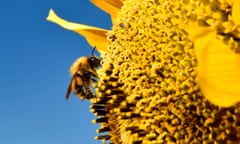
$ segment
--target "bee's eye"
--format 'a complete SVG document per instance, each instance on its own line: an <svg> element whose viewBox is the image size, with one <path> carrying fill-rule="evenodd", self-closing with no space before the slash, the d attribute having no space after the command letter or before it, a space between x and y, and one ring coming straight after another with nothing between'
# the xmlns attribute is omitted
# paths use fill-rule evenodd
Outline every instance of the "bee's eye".
<svg viewBox="0 0 240 144"><path fill-rule="evenodd" d="M95 58L94 57L90 57L89 61L90 65L94 65L95 61Z"/></svg>
<svg viewBox="0 0 240 144"><path fill-rule="evenodd" d="M94 57L90 57L90 61L93 62L97 61L96 60L96 58Z"/></svg>
<svg viewBox="0 0 240 144"><path fill-rule="evenodd" d="M98 67L99 65L100 67L100 59L94 56L90 57L89 58L89 64L93 70L94 69Z"/></svg>

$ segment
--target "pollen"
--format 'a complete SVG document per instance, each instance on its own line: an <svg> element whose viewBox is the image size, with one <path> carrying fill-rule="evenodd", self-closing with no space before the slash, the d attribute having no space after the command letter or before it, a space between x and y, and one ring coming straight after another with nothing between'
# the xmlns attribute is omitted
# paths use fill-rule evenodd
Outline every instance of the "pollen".
<svg viewBox="0 0 240 144"><path fill-rule="evenodd" d="M191 38L191 32L186 26L195 26L200 29L210 28L217 34L213 36L235 54L239 52L239 26L236 20L237 16L232 14L232 10L234 2L225 0L210 1L208 0L198 0L194 1L190 0L170 1L148 0L125 0L113 24L112 30L108 32L108 37L109 43L107 52L103 56L103 61L102 68L98 71L99 75L99 79L96 89L98 100L92 103L93 106L103 106L95 110L95 115L99 118L93 122L99 122L102 126L97 131L100 135L103 131L105 135L97 137L97 139L108 140L112 143L134 144L147 143L145 144L186 143L236 143L240 142L240 106L238 102L228 107L222 107L215 104L208 100L201 88L198 82L199 78L199 66L201 60L198 59L196 51L197 44L195 40ZM198 37L205 36L205 33L199 33ZM219 95L215 95L216 99Z"/></svg>

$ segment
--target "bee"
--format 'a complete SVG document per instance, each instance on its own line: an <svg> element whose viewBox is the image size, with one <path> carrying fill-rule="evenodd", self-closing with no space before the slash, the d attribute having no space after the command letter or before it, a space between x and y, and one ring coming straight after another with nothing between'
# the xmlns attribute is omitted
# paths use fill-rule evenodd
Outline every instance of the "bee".
<svg viewBox="0 0 240 144"><path fill-rule="evenodd" d="M100 58L92 54L94 53L95 47L92 51L91 56L83 56L77 59L72 65L70 69L70 74L72 77L65 96L66 100L68 100L70 96L71 92L72 92L78 97L83 100L92 98L96 95L93 94L92 87L92 82L97 82L96 78L98 78L97 74L96 69L101 66L101 62Z"/></svg>

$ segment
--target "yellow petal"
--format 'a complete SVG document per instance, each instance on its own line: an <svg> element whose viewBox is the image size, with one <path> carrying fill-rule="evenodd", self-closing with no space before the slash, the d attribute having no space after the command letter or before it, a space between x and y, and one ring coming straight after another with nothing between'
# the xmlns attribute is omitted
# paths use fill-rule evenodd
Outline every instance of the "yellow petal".
<svg viewBox="0 0 240 144"><path fill-rule="evenodd" d="M198 28L194 30L202 30L202 32L199 32L194 35L192 30L191 38L193 38L194 46L197 58L198 63L197 70L198 82L203 93L206 98L213 103L217 105L225 107L230 106L236 103L236 102L240 102L240 56L232 51L231 51L230 47L226 45L221 41L216 38L216 30L208 28Z"/></svg>
<svg viewBox="0 0 240 144"><path fill-rule="evenodd" d="M107 13L109 13L111 15L112 21L114 21L121 8L123 4L120 0L91 0L92 3Z"/></svg>
<svg viewBox="0 0 240 144"><path fill-rule="evenodd" d="M236 25L240 25L240 0L235 0L233 1L232 12L232 16L233 20Z"/></svg>
<svg viewBox="0 0 240 144"><path fill-rule="evenodd" d="M92 47L96 47L97 50L101 53L103 53L107 51L107 48L108 42L106 34L109 31L107 30L95 27L79 24L70 22L63 19L56 15L54 11L51 9L50 8L49 14L47 18L47 20L57 24L61 26L66 29L76 32L85 37L88 42Z"/></svg>

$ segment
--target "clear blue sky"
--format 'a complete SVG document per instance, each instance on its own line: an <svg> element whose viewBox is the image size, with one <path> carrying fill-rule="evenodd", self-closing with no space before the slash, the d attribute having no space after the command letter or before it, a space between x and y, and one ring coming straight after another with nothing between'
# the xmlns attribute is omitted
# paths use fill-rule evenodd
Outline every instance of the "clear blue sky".
<svg viewBox="0 0 240 144"><path fill-rule="evenodd" d="M0 67L0 126L0 144L97 144L101 142L93 139L96 135L95 131L99 126L91 123L91 120L95 118L93 114L89 112L89 102L80 100L72 94L68 102L66 102L64 97L70 80L70 76L68 72L70 66L75 59L83 55L89 55L91 50L84 38L73 32L63 29L56 25L45 20L48 14L49 9L53 8L58 15L70 21L111 29L111 24L110 17L92 4L87 0L2 0L0 4Z"/></svg>

